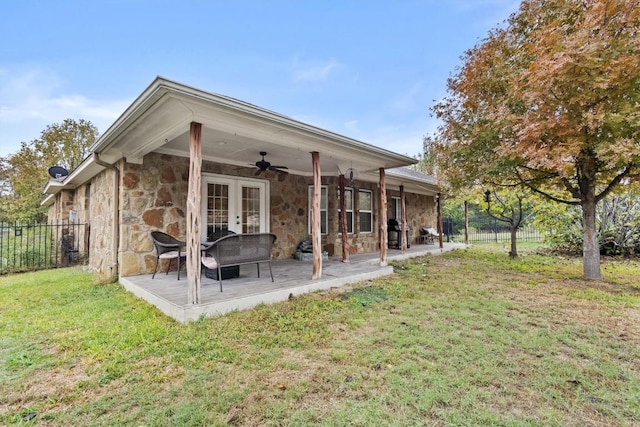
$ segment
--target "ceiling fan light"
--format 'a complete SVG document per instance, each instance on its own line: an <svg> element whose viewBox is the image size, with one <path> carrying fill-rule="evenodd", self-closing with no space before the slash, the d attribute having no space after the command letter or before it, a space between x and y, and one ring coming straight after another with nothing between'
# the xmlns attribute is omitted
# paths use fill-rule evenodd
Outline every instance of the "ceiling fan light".
<svg viewBox="0 0 640 427"><path fill-rule="evenodd" d="M350 184L353 184L354 179L357 177L357 171L353 168L349 168L346 172L346 176Z"/></svg>

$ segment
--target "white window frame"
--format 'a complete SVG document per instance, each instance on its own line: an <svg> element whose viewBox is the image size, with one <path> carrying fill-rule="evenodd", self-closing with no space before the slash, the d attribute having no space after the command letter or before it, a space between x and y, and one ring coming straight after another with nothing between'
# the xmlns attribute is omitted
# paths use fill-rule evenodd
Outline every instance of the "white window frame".
<svg viewBox="0 0 640 427"><path fill-rule="evenodd" d="M328 232L328 186L324 185L321 185L320 215L321 227L321 235L326 235ZM308 188L308 234L311 235L312 233L312 210L313 198L314 186L310 185ZM324 214L324 222L322 219L322 212L326 213ZM322 230L324 224L324 232ZM323 206L323 200L324 202L324 209Z"/></svg>
<svg viewBox="0 0 640 427"><path fill-rule="evenodd" d="M401 221L401 199L400 197L392 196L394 211L394 218L399 221L397 222L400 223Z"/></svg>
<svg viewBox="0 0 640 427"><path fill-rule="evenodd" d="M359 196L358 199L358 206L359 228L359 232L363 234L369 234L373 233L374 229L373 216L374 204L373 195L373 191L369 190L361 189L357 191ZM368 193L370 196L369 200L371 204L370 209L361 209L361 199L360 195L363 193ZM364 213L368 213L370 217L370 221L371 229L369 230L363 230L362 227L361 215Z"/></svg>
<svg viewBox="0 0 640 427"><path fill-rule="evenodd" d="M261 195L260 202L260 230L265 230L262 232L270 232L270 182L266 180L252 178L240 177L208 173L202 173L201 186L201 213L202 217L201 236L204 242L207 237L207 188L208 184L219 184L228 186L230 198L228 209L228 229L237 233L242 233L242 224L238 224L238 220L242 214L242 192L241 190L243 186L260 188Z"/></svg>
<svg viewBox="0 0 640 427"><path fill-rule="evenodd" d="M354 204L354 189L351 187L345 187L345 193L349 192L351 196L350 195L351 203L351 209L345 208L346 213L351 213L351 220L350 222L347 215L347 234L354 234L355 227ZM340 216L341 212L340 207L340 193L338 189L338 211L339 227L338 225L339 234L343 234L340 229L341 225ZM345 206L348 206L348 197L345 200Z"/></svg>

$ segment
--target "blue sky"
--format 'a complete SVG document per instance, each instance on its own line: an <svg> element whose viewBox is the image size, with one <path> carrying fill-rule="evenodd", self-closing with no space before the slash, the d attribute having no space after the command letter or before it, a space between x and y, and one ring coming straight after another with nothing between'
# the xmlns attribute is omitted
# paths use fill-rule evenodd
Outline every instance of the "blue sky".
<svg viewBox="0 0 640 427"><path fill-rule="evenodd" d="M506 19L519 6L519 0L319 1L240 0L232 1L184 0L180 1L122 0L62 1L0 0L0 157L18 151L21 142L37 139L46 126L69 118L91 120L102 133L158 75L199 89L234 97L300 120L387 149L412 156L421 152L423 135L434 132L438 122L429 115L429 107L446 93L446 80L460 63L460 56Z"/></svg>

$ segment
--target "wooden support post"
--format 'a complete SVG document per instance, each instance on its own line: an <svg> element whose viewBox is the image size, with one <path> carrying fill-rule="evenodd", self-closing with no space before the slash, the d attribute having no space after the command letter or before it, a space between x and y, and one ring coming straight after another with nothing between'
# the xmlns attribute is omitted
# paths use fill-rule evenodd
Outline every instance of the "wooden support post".
<svg viewBox="0 0 640 427"><path fill-rule="evenodd" d="M406 253L408 247L407 228L405 204L405 197L404 186L400 184L401 213L401 252L402 254Z"/></svg>
<svg viewBox="0 0 640 427"><path fill-rule="evenodd" d="M439 240L439 245L440 249L443 249L443 227L442 210L441 201L442 197L441 193L437 193L437 220L438 224Z"/></svg>
<svg viewBox="0 0 640 427"><path fill-rule="evenodd" d="M201 226L201 168L202 164L201 135L201 123L191 122L190 129L190 159L186 217L186 261L188 285L188 302L191 304L200 304L201 256L200 242Z"/></svg>
<svg viewBox="0 0 640 427"><path fill-rule="evenodd" d="M321 179L320 160L318 152L312 152L313 183L314 187L312 205L312 232L313 254L313 264L312 279L320 279L322 275L322 257L321 234L321 216L320 212L321 192Z"/></svg>
<svg viewBox="0 0 640 427"><path fill-rule="evenodd" d="M379 238L380 244L380 266L386 266L388 262L387 259L388 245L387 222L387 199L386 195L385 172L384 168L379 168L380 183L380 208L379 206L380 214L379 213L380 221L380 234Z"/></svg>
<svg viewBox="0 0 640 427"><path fill-rule="evenodd" d="M341 235L342 263L350 263L349 257L348 236L345 193L345 178L344 174L340 174L339 177L340 208L340 217L342 234Z"/></svg>
<svg viewBox="0 0 640 427"><path fill-rule="evenodd" d="M469 242L469 224L468 205L468 201L464 201L464 242L467 246Z"/></svg>

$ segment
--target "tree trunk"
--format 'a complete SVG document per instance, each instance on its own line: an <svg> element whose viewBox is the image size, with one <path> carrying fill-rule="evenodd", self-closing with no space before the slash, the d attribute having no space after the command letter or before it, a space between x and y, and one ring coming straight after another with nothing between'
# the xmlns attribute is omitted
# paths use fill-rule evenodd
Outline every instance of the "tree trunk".
<svg viewBox="0 0 640 427"><path fill-rule="evenodd" d="M439 248L443 250L443 229L442 206L442 197L441 193L437 193L437 224L439 236Z"/></svg>
<svg viewBox="0 0 640 427"><path fill-rule="evenodd" d="M322 257L321 234L321 215L320 211L321 197L321 179L320 158L318 152L312 152L313 184L312 219L312 231L313 253L312 278L313 280L320 279L322 275Z"/></svg>
<svg viewBox="0 0 640 427"><path fill-rule="evenodd" d="M596 228L596 205L595 196L591 194L592 197L585 197L582 202L583 226L583 267L584 279L588 280L601 281L602 279L600 268L600 252L598 238Z"/></svg>
<svg viewBox="0 0 640 427"><path fill-rule="evenodd" d="M404 185L400 185L401 212L401 237L399 237L401 244L401 250L402 254L406 253L408 245L407 233L406 210L405 198Z"/></svg>
<svg viewBox="0 0 640 427"><path fill-rule="evenodd" d="M469 204L468 201L464 201L464 242L467 246L469 243L469 221L468 208Z"/></svg>
<svg viewBox="0 0 640 427"><path fill-rule="evenodd" d="M190 156L188 190L187 200L186 243L186 261L188 284L187 290L188 296L188 302L191 304L199 304L201 295L201 249L200 245L201 223L201 181L202 151L201 142L202 124L193 121L190 126Z"/></svg>
<svg viewBox="0 0 640 427"><path fill-rule="evenodd" d="M387 266L388 262L387 257L388 242L387 227L387 198L386 193L385 170L384 168L379 168L380 201L379 211L380 223L380 233L379 237L380 247L380 266Z"/></svg>
<svg viewBox="0 0 640 427"><path fill-rule="evenodd" d="M348 232L346 209L345 192L345 177L342 173L339 176L340 208L340 219L342 232L341 237L342 263L349 263Z"/></svg>
<svg viewBox="0 0 640 427"><path fill-rule="evenodd" d="M510 258L517 258L518 256L516 239L517 241L517 232L518 226L516 225L511 225L510 228L510 232L511 248L509 254Z"/></svg>

